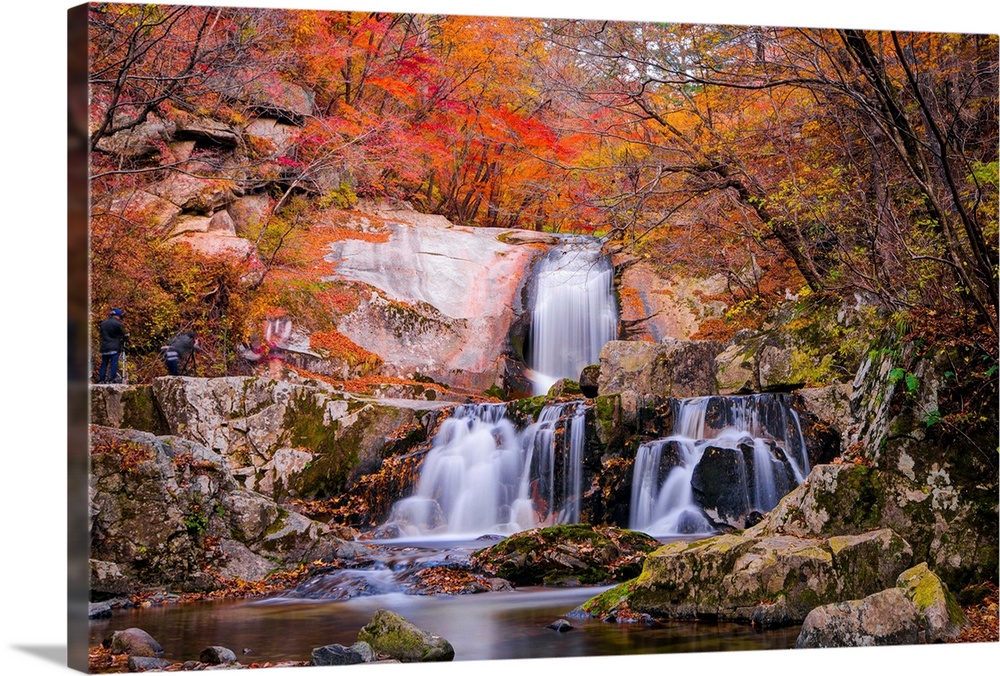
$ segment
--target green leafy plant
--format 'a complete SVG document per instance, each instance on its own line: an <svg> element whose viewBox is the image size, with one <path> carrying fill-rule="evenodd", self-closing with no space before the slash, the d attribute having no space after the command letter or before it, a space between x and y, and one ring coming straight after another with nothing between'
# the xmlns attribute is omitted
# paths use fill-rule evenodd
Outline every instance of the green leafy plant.
<svg viewBox="0 0 1000 676"><path fill-rule="evenodd" d="M936 409L927 413L923 416L922 421L925 425L925 426L929 428L936 424L940 423L943 419L941 412Z"/></svg>
<svg viewBox="0 0 1000 676"><path fill-rule="evenodd" d="M919 386L919 380L914 374L906 372L902 367L894 367L889 373L888 380L890 384L895 384L901 381L904 382L907 392L911 395L915 393Z"/></svg>
<svg viewBox="0 0 1000 676"><path fill-rule="evenodd" d="M185 525L188 532L192 534L202 535L206 532L208 523L207 518L203 515L199 513L190 513L185 518Z"/></svg>

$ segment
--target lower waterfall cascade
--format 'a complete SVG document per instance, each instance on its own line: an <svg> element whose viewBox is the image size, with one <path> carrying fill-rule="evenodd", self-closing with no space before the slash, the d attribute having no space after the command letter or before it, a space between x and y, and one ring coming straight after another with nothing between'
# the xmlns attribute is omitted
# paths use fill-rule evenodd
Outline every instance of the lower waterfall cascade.
<svg viewBox="0 0 1000 676"><path fill-rule="evenodd" d="M642 444L637 451L633 472L629 527L655 536L705 534L715 531L697 493L695 473L707 449L727 454L733 474L730 490L734 492L733 502L741 504L745 513L770 511L791 488L801 483L809 471L809 459L798 414L782 395L760 394L737 396L710 396L675 400L673 432L670 436Z"/></svg>
<svg viewBox="0 0 1000 676"><path fill-rule="evenodd" d="M459 537L493 534L506 535L546 525L577 523L580 518L580 496L587 406L579 401L544 406L536 421L519 430L507 415L506 404L460 405L442 424L422 465L413 495L398 501L392 508L388 523L397 526L402 537L444 536Z"/></svg>

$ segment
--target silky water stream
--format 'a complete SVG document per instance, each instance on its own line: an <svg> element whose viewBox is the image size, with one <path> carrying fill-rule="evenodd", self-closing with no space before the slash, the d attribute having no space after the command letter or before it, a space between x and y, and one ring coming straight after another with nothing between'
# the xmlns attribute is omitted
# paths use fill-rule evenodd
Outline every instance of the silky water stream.
<svg viewBox="0 0 1000 676"><path fill-rule="evenodd" d="M735 396L711 396L674 400L674 428L669 436L642 444L637 451L633 472L629 527L655 536L708 535L714 532L695 490L695 474L707 448L729 455L736 469L728 479L729 506L737 512L764 514L775 507L779 499L804 480L809 471L809 458L798 414L781 393Z"/></svg>

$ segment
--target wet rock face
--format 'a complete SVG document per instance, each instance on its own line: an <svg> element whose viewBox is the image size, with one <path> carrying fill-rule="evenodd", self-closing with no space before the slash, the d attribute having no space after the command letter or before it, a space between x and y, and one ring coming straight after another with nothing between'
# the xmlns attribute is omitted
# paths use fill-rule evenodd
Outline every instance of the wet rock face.
<svg viewBox="0 0 1000 676"><path fill-rule="evenodd" d="M708 445L693 473L691 483L695 499L716 526L723 524L739 528L745 523L744 518L751 510L748 472L743 452L737 449L721 448Z"/></svg>

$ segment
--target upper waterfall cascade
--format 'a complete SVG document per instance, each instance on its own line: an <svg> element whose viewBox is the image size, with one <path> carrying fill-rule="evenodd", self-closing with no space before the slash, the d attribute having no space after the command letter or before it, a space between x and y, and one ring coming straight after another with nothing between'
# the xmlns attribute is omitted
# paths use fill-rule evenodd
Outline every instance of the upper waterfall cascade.
<svg viewBox="0 0 1000 676"><path fill-rule="evenodd" d="M545 394L554 382L562 378L578 380L584 367L598 362L601 349L607 341L617 339L619 315L613 292L614 271L608 256L601 252L599 241L588 237L571 237L552 249L539 264L536 274L529 361L535 394Z"/></svg>

